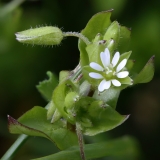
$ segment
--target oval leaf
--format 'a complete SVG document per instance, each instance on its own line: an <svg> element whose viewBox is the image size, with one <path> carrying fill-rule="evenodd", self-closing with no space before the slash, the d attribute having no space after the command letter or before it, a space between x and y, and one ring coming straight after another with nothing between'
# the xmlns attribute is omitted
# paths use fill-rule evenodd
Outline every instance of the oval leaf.
<svg viewBox="0 0 160 160"><path fill-rule="evenodd" d="M34 108L30 110L23 115L17 120L16 120L10 116L8 116L9 127L9 131L12 133L17 134L24 134L32 136L37 136L44 137L50 140L56 144L58 148L62 150L72 146L74 145L78 145L78 142L76 134L73 128L75 127L72 127L73 130L69 129L71 130L68 129L66 123L60 120L53 124L46 120L47 110L41 107L34 107Z"/></svg>
<svg viewBox="0 0 160 160"><path fill-rule="evenodd" d="M111 23L110 19L111 13L113 11L109 10L111 11L107 11L101 12L99 13L94 15L89 21L86 26L82 31L81 33L85 36L91 41L93 40L95 36L99 33L103 35L104 34ZM78 45L80 52L81 66L82 66L88 65L89 61L88 63L88 58L87 53L85 49L86 48L86 44L81 40L79 40L79 44Z"/></svg>

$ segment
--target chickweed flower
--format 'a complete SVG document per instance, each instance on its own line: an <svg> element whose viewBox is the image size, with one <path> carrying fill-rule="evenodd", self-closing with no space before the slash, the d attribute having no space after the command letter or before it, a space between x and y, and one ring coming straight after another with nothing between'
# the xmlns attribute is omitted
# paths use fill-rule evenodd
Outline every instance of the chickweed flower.
<svg viewBox="0 0 160 160"><path fill-rule="evenodd" d="M105 50L105 51L100 53L100 57L102 64L103 65L97 64L99 63L92 62L90 63L90 67L96 71L94 72L90 72L89 75L92 78L101 80L100 85L99 83L98 88L99 92L103 92L105 90L110 88L111 86L112 85L116 87L120 87L123 82L120 81L123 79L128 78L129 73L125 68L126 62L127 64L127 59L124 59L119 62L120 58L120 53L118 52L116 52L111 61L111 56L110 52L107 47Z"/></svg>

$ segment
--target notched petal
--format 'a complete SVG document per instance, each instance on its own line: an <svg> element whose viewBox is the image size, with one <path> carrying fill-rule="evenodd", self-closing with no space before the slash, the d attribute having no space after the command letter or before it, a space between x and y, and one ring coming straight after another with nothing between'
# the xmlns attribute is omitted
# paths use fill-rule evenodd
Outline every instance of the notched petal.
<svg viewBox="0 0 160 160"><path fill-rule="evenodd" d="M98 89L101 93L102 92L106 89L109 89L111 85L111 81L102 80L98 87Z"/></svg>
<svg viewBox="0 0 160 160"><path fill-rule="evenodd" d="M120 57L120 53L118 52L116 52L112 60L112 64L114 68L116 66L118 62Z"/></svg>
<svg viewBox="0 0 160 160"><path fill-rule="evenodd" d="M113 81L112 79L112 84L117 87L120 86L121 86L121 84L118 80L114 79Z"/></svg>
<svg viewBox="0 0 160 160"><path fill-rule="evenodd" d="M127 71L124 71L117 73L117 77L120 78L126 78L129 74L129 72Z"/></svg>
<svg viewBox="0 0 160 160"><path fill-rule="evenodd" d="M119 64L116 69L116 72L118 72L122 70L125 66L127 62L127 59L123 59Z"/></svg>
<svg viewBox="0 0 160 160"><path fill-rule="evenodd" d="M98 71L103 71L103 68L98 64L94 62L91 62L90 65L91 68Z"/></svg>
<svg viewBox="0 0 160 160"><path fill-rule="evenodd" d="M98 79L102 79L103 77L101 74L93 72L90 72L89 75L91 78Z"/></svg>
<svg viewBox="0 0 160 160"><path fill-rule="evenodd" d="M109 66L110 62L110 53L107 47L104 52L101 52L100 56L103 66L105 67Z"/></svg>

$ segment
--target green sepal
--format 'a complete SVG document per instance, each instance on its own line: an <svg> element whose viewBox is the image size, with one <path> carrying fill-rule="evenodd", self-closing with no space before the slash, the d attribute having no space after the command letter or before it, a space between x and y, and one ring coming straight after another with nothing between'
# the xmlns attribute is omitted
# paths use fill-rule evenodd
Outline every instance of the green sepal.
<svg viewBox="0 0 160 160"><path fill-rule="evenodd" d="M93 86L91 87L95 87L94 88L98 86L101 80L95 79L90 77L89 74L91 72L95 72L94 68L93 70L90 66L86 66L82 68L82 71L84 78ZM96 72L97 72L98 71L96 71Z"/></svg>
<svg viewBox="0 0 160 160"><path fill-rule="evenodd" d="M105 11L94 15L89 21L84 29L83 29L81 33L85 36L91 41L95 38L95 37L99 32L102 36L104 34L111 23L110 19L111 13L111 11ZM80 51L80 62L82 67L86 65L88 65L89 61L86 50L86 44L80 39L79 38L79 42L78 46Z"/></svg>
<svg viewBox="0 0 160 160"><path fill-rule="evenodd" d="M133 84L133 80L128 76L125 78L123 78L119 79L121 78L117 79L122 83L123 86L123 84L132 85Z"/></svg>
<svg viewBox="0 0 160 160"><path fill-rule="evenodd" d="M124 59L127 59L128 60L131 55L132 51L128 51L130 52L126 52L120 55L119 63L117 65Z"/></svg>
<svg viewBox="0 0 160 160"><path fill-rule="evenodd" d="M91 88L91 84L87 81L86 80L80 85L79 92L80 97L85 96L87 96L89 93Z"/></svg>
<svg viewBox="0 0 160 160"><path fill-rule="evenodd" d="M40 81L38 85L36 85L36 87L43 97L48 101L50 101L52 97L52 94L54 89L57 85L58 83L58 79L56 75L49 71L48 70L47 74L49 78L50 79L45 80L41 82Z"/></svg>
<svg viewBox="0 0 160 160"><path fill-rule="evenodd" d="M49 121L52 117L56 109L56 107L54 103L52 102L54 101L50 101L48 105L47 106L48 110L47 111L47 118Z"/></svg>
<svg viewBox="0 0 160 160"><path fill-rule="evenodd" d="M52 116L51 123L54 123L59 120L62 116L58 109L57 108Z"/></svg>
<svg viewBox="0 0 160 160"><path fill-rule="evenodd" d="M103 39L103 38L102 34L98 33L93 40L92 43L98 42Z"/></svg>
<svg viewBox="0 0 160 160"><path fill-rule="evenodd" d="M86 127L82 126L81 125L83 134L91 136L107 131L112 129L120 125L126 120L128 119L129 115L121 115L117 112L111 107L107 104L102 101L95 101L89 106L88 111L88 116L90 121L92 122L92 126L90 127Z"/></svg>
<svg viewBox="0 0 160 160"><path fill-rule="evenodd" d="M140 72L133 80L134 80L134 84L141 83L146 83L152 80L152 79L154 75L154 60L155 56L152 56L144 67Z"/></svg>
<svg viewBox="0 0 160 160"><path fill-rule="evenodd" d="M106 47L106 42L102 40L102 41L97 42L89 44L86 48L86 50L88 54L89 60L89 64L91 62L95 62L99 64L103 64L102 63L100 59L100 52L104 51Z"/></svg>
<svg viewBox="0 0 160 160"><path fill-rule="evenodd" d="M70 71L64 71L64 70L60 72L59 77L59 83L60 83L68 79L70 75Z"/></svg>
<svg viewBox="0 0 160 160"><path fill-rule="evenodd" d="M117 49L118 44L120 36L120 26L118 22L116 21L114 21L108 28L103 38L105 41L106 39L107 44L107 48L111 51L109 52L113 54L113 50L114 52L116 48Z"/></svg>
<svg viewBox="0 0 160 160"><path fill-rule="evenodd" d="M36 106L27 112L23 115L17 120L13 119L12 117L8 116L9 130L11 133L18 134L24 134L32 136L37 136L44 137L55 143L59 149L63 150L75 145L78 145L77 140L78 142L76 134L74 130L69 130L67 127L67 123L64 121L60 120L53 124L50 123L46 118L47 110L41 107Z"/></svg>
<svg viewBox="0 0 160 160"><path fill-rule="evenodd" d="M128 86L132 86L133 85L133 81L128 75L128 77L121 79L117 79L123 84L118 88L121 90L122 90L128 87Z"/></svg>
<svg viewBox="0 0 160 160"><path fill-rule="evenodd" d="M127 62L126 66L124 67L126 67L128 71L132 71L131 70L133 67L135 63L135 60L129 59Z"/></svg>

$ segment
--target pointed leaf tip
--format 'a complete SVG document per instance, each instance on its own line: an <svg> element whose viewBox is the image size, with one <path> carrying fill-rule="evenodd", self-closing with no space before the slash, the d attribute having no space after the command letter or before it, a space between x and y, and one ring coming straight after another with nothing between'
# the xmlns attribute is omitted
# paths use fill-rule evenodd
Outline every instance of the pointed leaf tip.
<svg viewBox="0 0 160 160"><path fill-rule="evenodd" d="M15 125L19 124L19 122L9 115L7 115L9 127L11 125Z"/></svg>
<svg viewBox="0 0 160 160"><path fill-rule="evenodd" d="M140 72L135 78L134 80L134 84L141 83L146 83L152 80L152 79L154 75L154 61L155 55L153 55L149 60L144 67Z"/></svg>
<svg viewBox="0 0 160 160"><path fill-rule="evenodd" d="M155 57L155 55L153 55L148 62L148 63L154 61Z"/></svg>

